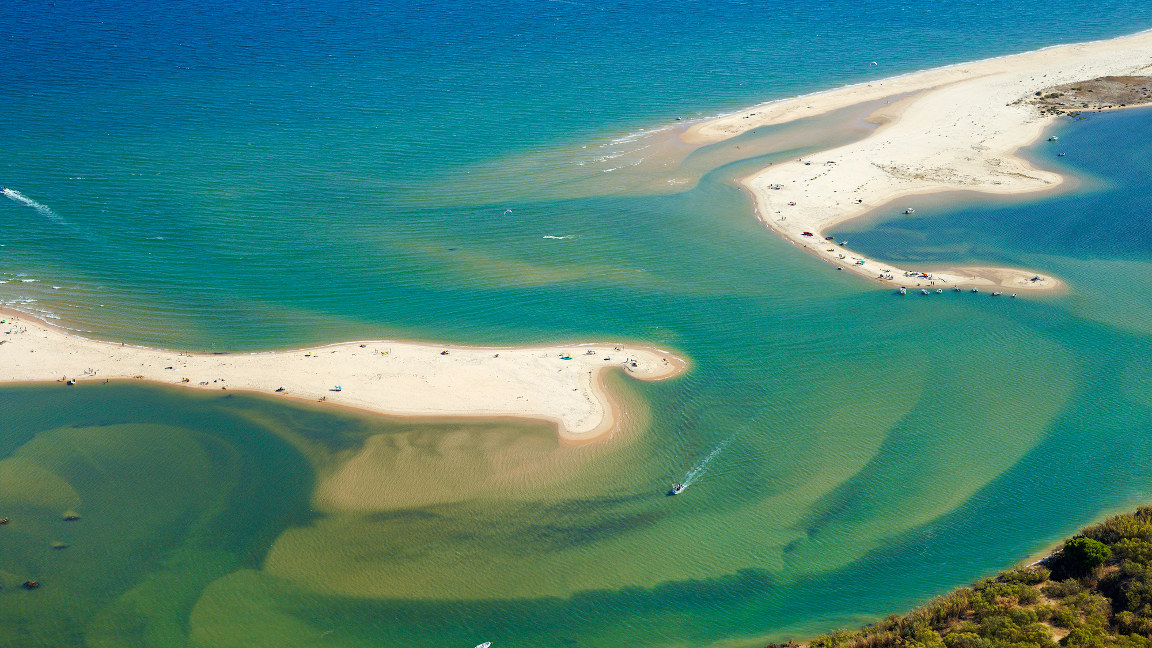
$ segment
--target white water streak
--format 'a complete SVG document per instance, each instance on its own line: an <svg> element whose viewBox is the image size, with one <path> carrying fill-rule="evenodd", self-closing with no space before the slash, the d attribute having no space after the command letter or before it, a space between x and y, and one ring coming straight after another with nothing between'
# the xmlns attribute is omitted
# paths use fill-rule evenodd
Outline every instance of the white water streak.
<svg viewBox="0 0 1152 648"><path fill-rule="evenodd" d="M61 224L67 223L61 216L48 207L32 199L25 196L19 192L10 188L4 188L2 193L9 198L33 208L54 222Z"/></svg>
<svg viewBox="0 0 1152 648"><path fill-rule="evenodd" d="M685 488L689 486L699 477L700 477L705 469L713 459L717 456L736 438L737 434L733 434L715 448L688 472L682 483Z"/></svg>

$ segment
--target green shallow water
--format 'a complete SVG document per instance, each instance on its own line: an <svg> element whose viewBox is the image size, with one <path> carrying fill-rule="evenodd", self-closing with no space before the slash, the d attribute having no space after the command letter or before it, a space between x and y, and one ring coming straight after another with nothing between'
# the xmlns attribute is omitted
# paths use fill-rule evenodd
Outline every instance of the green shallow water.
<svg viewBox="0 0 1152 648"><path fill-rule="evenodd" d="M1143 376L1152 341L1143 332L1076 316L1076 296L1004 301L959 294L902 299L840 275L770 236L751 221L709 211L745 202L718 174L690 193L654 198L606 198L581 204L591 212L647 221L594 247L580 241L554 256L503 253L502 266L521 257L503 278L471 271L475 264L437 251L475 294L450 306L472 313L497 295L510 301L482 312L497 322L518 315L517 332L547 340L537 329L572 321L570 337L633 337L676 348L693 358L694 370L677 380L649 385L613 378L629 417L629 431L605 443L563 447L546 426L496 421L402 421L317 411L242 395L225 398L129 384L0 388L0 513L14 519L0 530L6 645L372 646L467 645L484 637L512 645L676 645L798 636L900 608L1023 558L1102 512L1146 500L1152 477L1147 464L1152 386ZM527 273L560 272L600 254L602 274L526 283ZM301 336L370 336L372 326L328 323ZM697 471L686 494L668 499L662 491ZM447 307L433 298L412 305L431 314ZM563 201L535 207L553 215L573 208ZM29 577L44 583L32 593L17 586ZM82 514L80 522L61 521L68 510Z"/></svg>
<svg viewBox="0 0 1152 648"><path fill-rule="evenodd" d="M761 227L730 178L866 134L859 111L761 132L692 154L675 170L605 169L644 156L646 139L610 142L604 132L653 122L641 94L629 105L606 103L564 120L512 100L498 111L484 83L463 88L472 99L444 104L450 118L413 131L388 114L428 114L444 97L403 93L412 83L391 73L411 64L367 57L328 68L327 54L294 60L249 79L249 67L195 70L213 83L188 81L183 72L118 81L115 71L69 81L72 68L47 66L56 84L22 78L3 181L44 206L1 200L0 301L17 301L96 337L198 350L248 350L381 337L487 344L629 339L674 349L692 358L692 372L662 384L610 379L626 410L626 430L604 443L566 447L543 425L511 421L409 421L316 410L245 395L201 395L133 384L0 387L0 517L0 646L473 646L751 646L884 616L1021 559L1106 512L1148 500L1152 382L1146 377L1152 334L1146 229L1081 248L1099 215L1136 213L1149 181L1141 165L1113 157L1150 123L1138 113L1061 126L1061 141L1099 154L1066 158L1067 168L1101 179L1089 195L937 214L954 232L950 240L928 226L885 246L883 222L852 231L853 244L895 260L989 259L1054 272L1073 285L1069 295L1012 300L958 294L900 299L802 254ZM662 120L700 102L698 89L666 79L680 93L661 108ZM930 39L907 39L898 37L875 36L884 46L919 51ZM961 48L926 64L1003 52L1001 45L972 54ZM772 89L783 94L830 84L815 78ZM466 70L432 84L438 92L475 72ZM734 107L763 88L724 94ZM866 37L847 58L873 59ZM692 485L676 499L663 492L683 479ZM370 43L366 29L335 52ZM1036 234L1055 219L1065 225L1051 238ZM139 101L138 120L121 116Z"/></svg>

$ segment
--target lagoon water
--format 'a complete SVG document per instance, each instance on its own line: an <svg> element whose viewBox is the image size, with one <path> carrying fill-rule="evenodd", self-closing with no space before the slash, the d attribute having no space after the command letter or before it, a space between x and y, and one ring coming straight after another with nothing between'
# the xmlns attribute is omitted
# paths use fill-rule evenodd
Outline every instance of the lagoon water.
<svg viewBox="0 0 1152 648"><path fill-rule="evenodd" d="M860 110L745 137L749 160L722 146L693 153L681 178L646 171L643 132L762 101L939 65L1152 28L1152 8L1118 0L1042 8L1026 2L884 3L801 7L790 3L528 3L415 3L371 9L349 3L133 3L0 7L5 26L0 182L13 190L0 204L0 299L104 339L204 350L264 349L370 337L495 344L632 338L679 350L694 361L690 374L663 384L611 381L626 406L627 428L606 442L565 447L545 425L499 420L416 421L338 414L246 396L200 395L134 384L0 387L0 517L0 646L473 646L750 646L861 622L908 606L1030 556L1089 520L1150 498L1152 315L1147 226L1127 222L1147 190L1146 110L1059 123L1061 158L1042 142L1029 155L1085 179L1077 193L1009 203L956 201L847 227L854 248L896 261L997 261L1038 268L1068 280L1069 295L1012 300L962 294L894 297L800 253L758 225L732 176L866 133ZM668 499L663 491L691 474L688 492Z"/></svg>

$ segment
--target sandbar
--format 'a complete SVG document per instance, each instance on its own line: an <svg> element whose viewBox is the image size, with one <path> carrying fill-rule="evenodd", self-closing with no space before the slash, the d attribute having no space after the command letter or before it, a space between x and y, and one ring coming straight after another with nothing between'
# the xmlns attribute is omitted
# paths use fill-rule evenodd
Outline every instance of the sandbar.
<svg viewBox="0 0 1152 648"><path fill-rule="evenodd" d="M58 381L64 389L71 382L135 379L202 390L242 390L360 409L390 415L516 417L554 422L563 441L582 442L610 435L618 426L614 402L601 383L603 372L615 370L642 381L670 379L686 370L688 362L670 351L626 343L580 343L564 345L505 348L450 346L383 340L348 342L312 348L252 353L197 353L158 349L87 339L17 311L0 311L0 382Z"/></svg>
<svg viewBox="0 0 1152 648"><path fill-rule="evenodd" d="M1145 85L1152 66L1152 31L1108 40L1051 47L1032 52L949 66L769 103L692 125L680 136L687 144L702 145L723 141L762 126L809 117L869 101L890 100L870 117L880 125L866 138L801 159L774 165L739 180L753 196L759 218L769 227L799 247L843 269L888 285L899 284L924 288L984 287L1014 291L1038 291L1064 288L1063 282L1042 272L1018 268L956 267L944 269L902 268L851 252L850 241L829 240L827 232L836 225L887 208L895 218L905 209L915 212L915 197L954 190L1004 195L1051 191L1066 181L1060 174L1037 168L1016 154L1020 148L1038 142L1060 114L1147 105L1150 94L1138 86L1121 102L1091 102L1062 95L1079 83L1110 77ZM903 210L892 201L908 201Z"/></svg>

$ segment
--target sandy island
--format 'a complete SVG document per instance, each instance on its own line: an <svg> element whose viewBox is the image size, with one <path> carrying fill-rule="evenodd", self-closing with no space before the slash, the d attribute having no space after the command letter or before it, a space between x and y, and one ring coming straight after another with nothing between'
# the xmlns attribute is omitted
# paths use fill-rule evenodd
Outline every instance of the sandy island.
<svg viewBox="0 0 1152 648"><path fill-rule="evenodd" d="M840 268L880 282L924 288L985 287L1007 291L1050 290L1063 287L1059 280L1031 270L984 267L957 267L946 269L906 269L850 252L849 243L827 238L826 232L835 225L888 207L895 215L915 206L914 196L956 190L1013 195L1054 189L1065 180L1059 174L1037 169L1015 154L1021 147L1035 143L1059 114L1147 105L1152 84L1146 75L1152 67L1152 31L1110 40L1052 47L1036 51L930 70L765 104L690 126L680 137L688 144L703 145L730 139L758 127L814 116L864 102L890 98L890 102L871 117L880 126L863 140L816 154L813 158L775 165L740 180L753 196L760 220L795 244ZM896 199L907 200L907 205L889 205Z"/></svg>
<svg viewBox="0 0 1152 648"><path fill-rule="evenodd" d="M682 373L687 363L668 351L619 343L510 348L455 347L392 341L351 342L306 349L256 353L201 354L131 346L82 338L17 311L0 311L0 382L56 381L60 383L136 379L203 390L246 390L283 397L323 402L392 415L443 416L505 416L554 421L563 440L584 441L605 436L616 429L615 404L600 384L604 370L617 370L640 380L662 380Z"/></svg>

